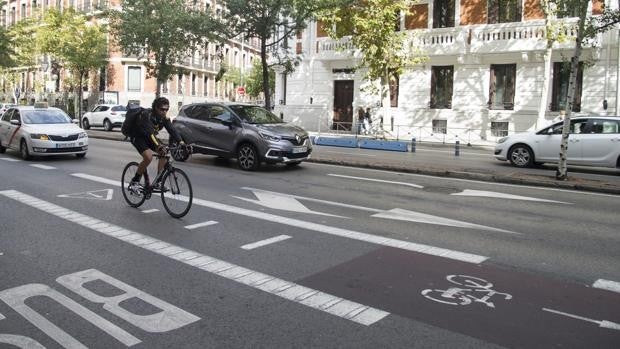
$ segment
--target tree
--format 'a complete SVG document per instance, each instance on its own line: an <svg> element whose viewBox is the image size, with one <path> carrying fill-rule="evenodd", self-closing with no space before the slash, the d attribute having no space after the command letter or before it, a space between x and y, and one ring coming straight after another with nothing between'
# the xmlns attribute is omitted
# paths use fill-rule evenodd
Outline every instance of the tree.
<svg viewBox="0 0 620 349"><path fill-rule="evenodd" d="M88 21L86 17L72 8L62 10L48 9L43 18L43 25L38 27L36 35L38 46L43 54L48 54L58 61L77 77L78 112L76 116L81 124L82 101L84 81L88 77L90 72L97 71L107 64L108 52L106 37L106 29L102 26Z"/></svg>
<svg viewBox="0 0 620 349"><path fill-rule="evenodd" d="M277 48L284 43L297 32L305 28L307 20L320 10L333 7L345 2L340 0L320 0L314 1L292 0L288 1L276 0L224 0L227 9L225 13L225 20L230 29L228 37L236 37L240 35L245 38L258 38L260 45L260 51L262 70L262 88L265 100L265 108L271 109L271 93L269 73L269 64L267 60L268 50L274 57L278 55Z"/></svg>
<svg viewBox="0 0 620 349"><path fill-rule="evenodd" d="M400 15L409 14L414 1L406 0L358 0L348 6L322 11L318 17L325 25L325 29L332 38L340 39L349 35L353 44L362 54L359 66L366 69L366 78L370 81L379 81L379 94L388 118L390 110L390 92L389 85L390 79L399 77L406 66L422 63L426 59L414 49L405 47L406 33L399 31Z"/></svg>
<svg viewBox="0 0 620 349"><path fill-rule="evenodd" d="M160 95L162 86L172 75L185 72L179 66L185 58L192 57L194 48L206 48L208 42L222 41L222 24L214 19L209 12L192 7L184 0L124 0L120 11L114 10L110 11L111 26L116 42L125 53L145 60L148 76L156 78L157 83L156 96Z"/></svg>
<svg viewBox="0 0 620 349"><path fill-rule="evenodd" d="M573 55L571 59L570 72L568 91L564 105L568 106L566 112L562 131L558 167L556 171L556 180L567 180L567 166L566 157L568 146L568 140L570 128L570 120L574 104L575 90L578 72L578 67L583 45L594 39L597 35L613 28L616 24L620 22L620 9L616 10L605 9L603 15L594 17L587 17L588 5L589 1L577 0L558 0L559 12L565 14L577 12L579 19L575 43L575 47Z"/></svg>
<svg viewBox="0 0 620 349"><path fill-rule="evenodd" d="M7 68L15 66L14 56L15 52L10 39L9 33L4 26L0 26L0 69ZM0 1L0 8L5 5L6 1Z"/></svg>
<svg viewBox="0 0 620 349"><path fill-rule="evenodd" d="M260 96L264 91L262 68L262 63L258 60L254 60L252 69L249 74L245 82L246 92L249 96L256 98ZM270 68L269 71L269 89L272 90L275 88L275 71Z"/></svg>

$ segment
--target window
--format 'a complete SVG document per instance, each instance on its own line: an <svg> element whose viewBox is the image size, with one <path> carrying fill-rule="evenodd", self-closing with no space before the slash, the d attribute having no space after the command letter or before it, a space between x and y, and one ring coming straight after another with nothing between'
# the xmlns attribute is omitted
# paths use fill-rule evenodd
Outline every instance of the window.
<svg viewBox="0 0 620 349"><path fill-rule="evenodd" d="M439 28L454 27L455 23L455 0L439 0L434 2L433 7L433 28Z"/></svg>
<svg viewBox="0 0 620 349"><path fill-rule="evenodd" d="M192 74L191 88L191 92L192 96L195 96L196 94L196 75L194 74Z"/></svg>
<svg viewBox="0 0 620 349"><path fill-rule="evenodd" d="M447 132L447 120L432 120L432 131L433 133L446 134Z"/></svg>
<svg viewBox="0 0 620 349"><path fill-rule="evenodd" d="M204 76L203 81L203 96L208 96L208 77L206 76Z"/></svg>
<svg viewBox="0 0 620 349"><path fill-rule="evenodd" d="M223 107L219 106L211 106L209 109L209 121L215 123L221 123L224 121L230 121L231 119L231 115L229 111Z"/></svg>
<svg viewBox="0 0 620 349"><path fill-rule="evenodd" d="M128 68L128 91L136 92L140 92L141 90L141 84L142 80L141 73L141 67L131 66L129 67Z"/></svg>
<svg viewBox="0 0 620 349"><path fill-rule="evenodd" d="M568 106L566 105L567 101L568 89L570 74L570 62L556 62L553 66L553 82L551 110L554 111L566 110ZM583 65L580 61L578 68L577 79L573 103L573 112L577 112L581 111L581 98L583 74Z"/></svg>
<svg viewBox="0 0 620 349"><path fill-rule="evenodd" d="M521 10L521 0L488 0L488 23L498 23L517 22L521 21Z"/></svg>
<svg viewBox="0 0 620 349"><path fill-rule="evenodd" d="M491 65L490 72L489 101L488 100L489 109L499 109L514 110L515 81L516 79L516 64L508 64L504 65Z"/></svg>
<svg viewBox="0 0 620 349"><path fill-rule="evenodd" d="M508 135L508 129L509 123L507 122L491 122L491 132L493 136L500 137L504 137Z"/></svg>
<svg viewBox="0 0 620 349"><path fill-rule="evenodd" d="M183 76L182 74L178 74L177 79L177 93L179 94L183 94Z"/></svg>
<svg viewBox="0 0 620 349"><path fill-rule="evenodd" d="M390 95L390 106L393 107L398 107L399 82L399 78L397 75L393 75L390 79L389 85Z"/></svg>
<svg viewBox="0 0 620 349"><path fill-rule="evenodd" d="M453 66L433 66L431 73L431 96L430 109L451 109L451 105L453 89Z"/></svg>
<svg viewBox="0 0 620 349"><path fill-rule="evenodd" d="M205 105L197 105L186 112L190 118L191 118L203 121L208 121L209 119L208 115L209 115L208 107Z"/></svg>
<svg viewBox="0 0 620 349"><path fill-rule="evenodd" d="M620 133L620 127L619 122L614 120L609 120L595 119L592 120L590 133L605 134L616 134Z"/></svg>

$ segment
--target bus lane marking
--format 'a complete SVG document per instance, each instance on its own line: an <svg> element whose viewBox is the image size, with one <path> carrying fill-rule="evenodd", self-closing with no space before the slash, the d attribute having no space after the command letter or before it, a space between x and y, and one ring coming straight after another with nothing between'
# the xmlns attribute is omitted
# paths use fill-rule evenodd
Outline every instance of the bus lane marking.
<svg viewBox="0 0 620 349"><path fill-rule="evenodd" d="M3 190L0 194L32 207L106 235L199 269L254 288L321 311L367 326L374 324L391 313L329 294L285 280L231 263L153 238L97 219L14 190Z"/></svg>

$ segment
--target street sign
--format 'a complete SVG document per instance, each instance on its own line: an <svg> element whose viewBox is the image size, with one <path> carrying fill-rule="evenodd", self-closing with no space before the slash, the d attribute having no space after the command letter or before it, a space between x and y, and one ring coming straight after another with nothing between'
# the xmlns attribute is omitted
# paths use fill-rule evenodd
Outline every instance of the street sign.
<svg viewBox="0 0 620 349"><path fill-rule="evenodd" d="M244 87L243 86L239 86L237 89L237 93L242 96L245 95L245 91L246 92Z"/></svg>

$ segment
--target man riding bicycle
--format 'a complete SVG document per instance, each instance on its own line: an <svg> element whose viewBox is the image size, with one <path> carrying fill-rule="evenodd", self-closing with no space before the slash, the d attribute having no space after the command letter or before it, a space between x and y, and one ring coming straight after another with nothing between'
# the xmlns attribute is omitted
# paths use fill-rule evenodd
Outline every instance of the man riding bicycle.
<svg viewBox="0 0 620 349"><path fill-rule="evenodd" d="M166 129L170 137L180 144L184 143L172 125L171 121L166 115L169 109L169 102L167 98L163 97L158 97L152 103L152 108L143 110L137 117L131 136L131 142L141 156L142 160L139 165L136 174L131 181L130 188L140 183L141 175L144 175L146 186L150 183L147 171L147 168L152 161L153 155L157 153L163 156L166 148L156 136L162 127ZM166 162L165 157L160 157L158 164L158 175L162 170ZM162 183L154 183L153 187L159 187Z"/></svg>

